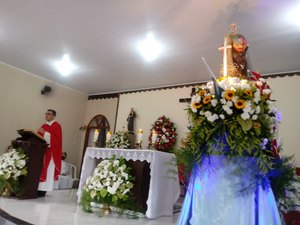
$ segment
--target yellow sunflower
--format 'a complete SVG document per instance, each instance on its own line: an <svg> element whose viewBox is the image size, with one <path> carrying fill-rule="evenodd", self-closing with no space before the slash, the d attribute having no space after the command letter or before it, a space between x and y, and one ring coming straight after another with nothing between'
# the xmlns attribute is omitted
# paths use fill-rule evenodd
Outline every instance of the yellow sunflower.
<svg viewBox="0 0 300 225"><path fill-rule="evenodd" d="M202 95L206 94L206 90L203 90L203 89L199 91L198 94L198 95L202 96Z"/></svg>
<svg viewBox="0 0 300 225"><path fill-rule="evenodd" d="M244 100L240 99L239 99L234 102L234 106L238 109L242 109L246 106L246 102Z"/></svg>
<svg viewBox="0 0 300 225"><path fill-rule="evenodd" d="M261 127L261 124L258 122L254 122L253 124L253 128L256 129Z"/></svg>
<svg viewBox="0 0 300 225"><path fill-rule="evenodd" d="M204 104L208 104L211 100L212 96L210 95L205 97L204 96L203 103Z"/></svg>
<svg viewBox="0 0 300 225"><path fill-rule="evenodd" d="M234 95L234 91L230 90L228 90L225 92L225 96L226 100L230 101L231 100L233 99Z"/></svg>
<svg viewBox="0 0 300 225"><path fill-rule="evenodd" d="M252 91L250 90L245 90L244 92L247 96L252 97L253 95Z"/></svg>
<svg viewBox="0 0 300 225"><path fill-rule="evenodd" d="M202 107L201 103L195 102L193 104L193 108L198 109L200 109Z"/></svg>

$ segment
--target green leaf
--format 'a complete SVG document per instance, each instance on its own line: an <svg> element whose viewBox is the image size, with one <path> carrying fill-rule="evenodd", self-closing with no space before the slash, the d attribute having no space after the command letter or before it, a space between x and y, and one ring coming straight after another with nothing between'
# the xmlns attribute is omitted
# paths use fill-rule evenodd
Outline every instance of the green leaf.
<svg viewBox="0 0 300 225"><path fill-rule="evenodd" d="M106 189L102 189L100 192L101 197L104 197L102 198L106 197L107 193L108 193Z"/></svg>
<svg viewBox="0 0 300 225"><path fill-rule="evenodd" d="M240 117L237 117L237 120L238 122L241 126L244 132L246 132L251 129L253 125L253 121L250 119L244 120Z"/></svg>

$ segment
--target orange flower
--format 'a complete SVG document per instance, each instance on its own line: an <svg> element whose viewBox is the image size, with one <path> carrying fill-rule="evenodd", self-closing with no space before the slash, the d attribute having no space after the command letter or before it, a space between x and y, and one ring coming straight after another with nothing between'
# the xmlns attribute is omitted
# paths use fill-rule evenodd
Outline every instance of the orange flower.
<svg viewBox="0 0 300 225"><path fill-rule="evenodd" d="M234 91L230 90L228 90L225 92L225 96L226 100L228 100L229 101L230 99L231 101L234 96Z"/></svg>
<svg viewBox="0 0 300 225"><path fill-rule="evenodd" d="M203 90L203 89L199 91L198 94L198 95L202 96L202 95L206 94L206 90Z"/></svg>
<svg viewBox="0 0 300 225"><path fill-rule="evenodd" d="M234 102L234 106L238 109L242 109L246 106L246 102L244 100L240 99L239 99Z"/></svg>
<svg viewBox="0 0 300 225"><path fill-rule="evenodd" d="M203 106L199 103L195 102L193 104L193 108L198 109L199 109Z"/></svg>
<svg viewBox="0 0 300 225"><path fill-rule="evenodd" d="M210 95L205 97L204 96L203 103L204 104L208 104L211 100L212 96Z"/></svg>
<svg viewBox="0 0 300 225"><path fill-rule="evenodd" d="M251 90L245 90L244 92L247 96L252 97L253 94Z"/></svg>
<svg viewBox="0 0 300 225"><path fill-rule="evenodd" d="M253 128L256 129L261 127L261 124L258 122L254 122L253 124Z"/></svg>

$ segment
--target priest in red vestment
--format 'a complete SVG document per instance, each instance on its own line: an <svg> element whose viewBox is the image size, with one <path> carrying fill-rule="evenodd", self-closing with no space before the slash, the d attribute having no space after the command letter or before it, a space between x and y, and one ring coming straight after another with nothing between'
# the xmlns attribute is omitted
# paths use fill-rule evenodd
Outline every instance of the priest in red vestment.
<svg viewBox="0 0 300 225"><path fill-rule="evenodd" d="M52 191L54 187L54 182L59 180L58 179L59 174L60 176L61 170L62 144L62 130L60 125L55 119L56 115L56 111L52 109L48 109L45 116L46 123L42 125L38 132L41 136L42 135L48 144L47 150L46 150L44 158L44 163L42 168L38 190L38 194L40 197L45 196L47 191Z"/></svg>

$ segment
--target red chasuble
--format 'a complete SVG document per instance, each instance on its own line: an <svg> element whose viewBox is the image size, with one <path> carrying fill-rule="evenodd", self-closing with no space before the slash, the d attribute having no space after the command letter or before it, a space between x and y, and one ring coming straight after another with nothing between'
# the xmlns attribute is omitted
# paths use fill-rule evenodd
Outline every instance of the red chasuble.
<svg viewBox="0 0 300 225"><path fill-rule="evenodd" d="M45 182L47 178L47 170L52 156L55 165L54 180L58 180L58 176L59 176L61 171L62 151L62 131L61 127L59 123L55 121L50 126L47 124L43 124L42 127L46 132L50 133L50 145L47 149L45 153L43 168L42 169L40 178L40 182Z"/></svg>

